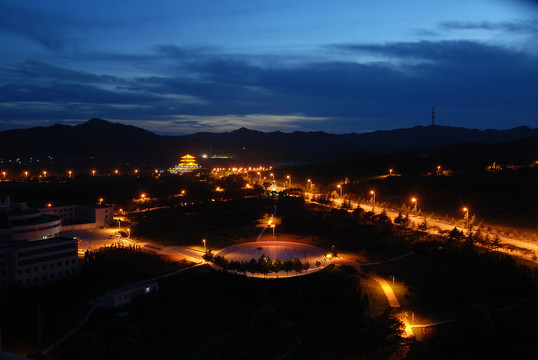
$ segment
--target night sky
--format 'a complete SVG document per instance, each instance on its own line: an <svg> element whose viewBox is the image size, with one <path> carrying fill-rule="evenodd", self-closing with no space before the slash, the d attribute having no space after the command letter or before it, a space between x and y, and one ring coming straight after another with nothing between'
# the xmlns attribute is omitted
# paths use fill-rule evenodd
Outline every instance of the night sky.
<svg viewBox="0 0 538 360"><path fill-rule="evenodd" d="M162 134L186 134L201 131L223 132L243 127L266 131L322 131L342 133L411 127L430 124L432 104L436 107L438 125L504 129L522 125L538 128L538 2L519 0L455 0L297 1L265 0L144 1L0 0L0 130L55 124L78 124L94 117L134 125Z"/></svg>

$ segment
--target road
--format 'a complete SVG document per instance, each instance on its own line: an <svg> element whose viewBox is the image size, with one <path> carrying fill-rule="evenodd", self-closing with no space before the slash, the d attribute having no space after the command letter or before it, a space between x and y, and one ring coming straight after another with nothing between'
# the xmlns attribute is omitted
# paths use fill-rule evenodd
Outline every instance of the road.
<svg viewBox="0 0 538 360"><path fill-rule="evenodd" d="M533 258L534 253L538 255L538 244L512 237L498 235L499 237L501 248L497 249L498 251L510 254L512 253L508 250L501 247L504 245L515 246L527 250L532 252L524 257L527 259L536 262ZM429 227L428 232L440 234L444 232L453 230L455 227L460 231L466 232L467 230L460 226L456 226L434 218L428 217L427 222ZM382 212L383 208L373 206L369 204L360 204L356 202L351 202L352 208L360 207L366 211L372 211L377 214ZM384 208L386 215L393 221L398 217L399 212L394 210ZM422 224L425 218L424 216L418 216L410 214L409 217L410 221L416 224ZM343 198L336 198L334 201L334 207L341 207L343 202ZM311 198L313 194L307 193L307 197ZM489 235L492 239L495 235L490 233ZM523 256L521 253L517 255Z"/></svg>

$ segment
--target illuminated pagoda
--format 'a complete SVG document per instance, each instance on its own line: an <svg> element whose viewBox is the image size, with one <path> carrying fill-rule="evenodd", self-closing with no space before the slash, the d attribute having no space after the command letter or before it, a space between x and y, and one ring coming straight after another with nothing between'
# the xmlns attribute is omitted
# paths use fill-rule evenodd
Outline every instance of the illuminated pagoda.
<svg viewBox="0 0 538 360"><path fill-rule="evenodd" d="M186 155L181 157L180 163L174 167L169 169L169 172L175 174L187 172L191 172L193 171L202 168L196 163L196 159L195 157L188 154Z"/></svg>

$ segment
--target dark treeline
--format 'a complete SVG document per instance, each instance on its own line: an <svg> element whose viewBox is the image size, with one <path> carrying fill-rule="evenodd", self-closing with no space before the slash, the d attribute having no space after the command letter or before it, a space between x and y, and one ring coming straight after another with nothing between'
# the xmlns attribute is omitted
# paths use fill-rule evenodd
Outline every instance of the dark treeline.
<svg viewBox="0 0 538 360"><path fill-rule="evenodd" d="M359 277L355 274L332 268L304 277L270 280L247 278L222 272L214 272L205 267L200 267L160 281L158 294L124 308L129 312L128 316L118 317L111 313L96 313L82 332L73 337L64 347L58 358L95 359L113 359L122 358L139 359L150 358L167 359L188 358L203 349L196 357L200 359L231 359L276 358L292 350L292 358L353 358L370 359L387 358L402 342L400 336L402 329L395 313L387 312L380 316L369 318L369 299L361 290Z"/></svg>

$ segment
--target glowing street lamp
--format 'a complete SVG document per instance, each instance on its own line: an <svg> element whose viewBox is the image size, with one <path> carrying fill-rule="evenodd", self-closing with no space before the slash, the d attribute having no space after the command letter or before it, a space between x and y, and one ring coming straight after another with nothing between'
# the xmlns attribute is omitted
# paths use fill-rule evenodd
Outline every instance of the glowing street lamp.
<svg viewBox="0 0 538 360"><path fill-rule="evenodd" d="M413 197L411 200L414 204L414 213L417 214L418 201L417 199Z"/></svg>
<svg viewBox="0 0 538 360"><path fill-rule="evenodd" d="M99 205L101 205L104 200L103 198L99 198Z"/></svg>
<svg viewBox="0 0 538 360"><path fill-rule="evenodd" d="M374 195L373 196L373 205L372 210L376 209L375 208L375 202L376 204L375 197L375 192L376 191L372 190L371 189L370 194Z"/></svg>
<svg viewBox="0 0 538 360"><path fill-rule="evenodd" d="M138 169L135 169L134 172L136 174L138 174Z"/></svg>
<svg viewBox="0 0 538 360"><path fill-rule="evenodd" d="M5 181L6 177L6 171L3 171L2 173L4 181Z"/></svg>
<svg viewBox="0 0 538 360"><path fill-rule="evenodd" d="M52 203L48 203L47 206L48 207L52 207Z"/></svg>
<svg viewBox="0 0 538 360"><path fill-rule="evenodd" d="M119 172L120 171L116 169L114 172L117 176Z"/></svg>
<svg viewBox="0 0 538 360"><path fill-rule="evenodd" d="M43 171L43 176L45 179L47 175L47 171Z"/></svg>
<svg viewBox="0 0 538 360"><path fill-rule="evenodd" d="M340 197L342 197L342 187L339 183L337 186L337 187L340 191Z"/></svg>
<svg viewBox="0 0 538 360"><path fill-rule="evenodd" d="M68 176L70 179L72 175L72 171L70 169L68 172Z"/></svg>
<svg viewBox="0 0 538 360"><path fill-rule="evenodd" d="M130 239L130 228L127 228L128 235L128 239Z"/></svg>
<svg viewBox="0 0 538 360"><path fill-rule="evenodd" d="M273 241L275 241L275 229L276 225L274 224L271 225L273 232Z"/></svg>
<svg viewBox="0 0 538 360"><path fill-rule="evenodd" d="M28 178L28 171L24 171L25 177Z"/></svg>
<svg viewBox="0 0 538 360"><path fill-rule="evenodd" d="M289 187L291 188L292 181L290 175L287 175L286 178L288 179Z"/></svg>
<svg viewBox="0 0 538 360"><path fill-rule="evenodd" d="M393 172L393 169L389 169L389 176L391 176Z"/></svg>
<svg viewBox="0 0 538 360"><path fill-rule="evenodd" d="M96 170L92 170L92 176L95 176Z"/></svg>
<svg viewBox="0 0 538 360"><path fill-rule="evenodd" d="M204 249L204 253L206 253L206 239L202 239Z"/></svg>
<svg viewBox="0 0 538 360"><path fill-rule="evenodd" d="M469 209L466 207L464 207L463 210L465 213L464 220L465 218L466 222L467 228L469 228L470 219L469 218Z"/></svg>

